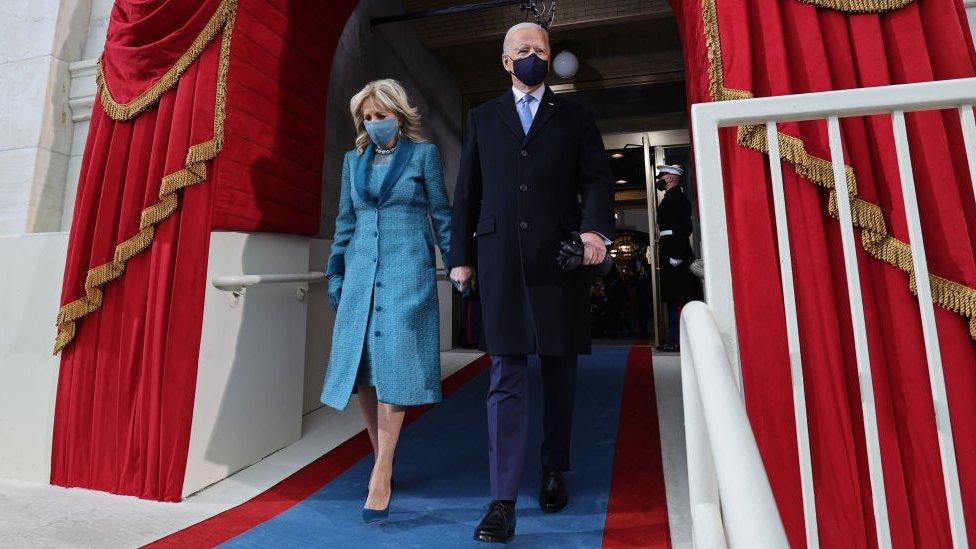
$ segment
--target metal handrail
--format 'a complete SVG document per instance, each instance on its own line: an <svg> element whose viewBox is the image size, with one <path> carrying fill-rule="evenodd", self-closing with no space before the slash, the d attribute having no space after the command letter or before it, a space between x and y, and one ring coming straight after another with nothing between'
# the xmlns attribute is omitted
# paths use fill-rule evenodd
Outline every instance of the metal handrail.
<svg viewBox="0 0 976 549"><path fill-rule="evenodd" d="M310 284L321 282L326 279L325 274L321 272L311 272L307 273L275 274L245 275L226 275L214 276L211 280L211 285L220 290L240 294L245 288L258 285L292 283L306 283Z"/></svg>
<svg viewBox="0 0 976 549"><path fill-rule="evenodd" d="M701 302L692 302L684 307L681 318L681 368L688 474L690 510L695 547L700 549L745 548L787 548L788 544L785 532L722 338L709 306Z"/></svg>

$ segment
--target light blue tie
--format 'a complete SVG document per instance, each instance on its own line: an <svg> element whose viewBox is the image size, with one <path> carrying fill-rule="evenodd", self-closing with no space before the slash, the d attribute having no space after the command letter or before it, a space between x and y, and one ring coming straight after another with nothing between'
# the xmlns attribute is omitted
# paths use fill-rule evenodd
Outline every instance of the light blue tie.
<svg viewBox="0 0 976 549"><path fill-rule="evenodd" d="M535 97L530 95L525 95L520 101L519 116L525 134L527 135L532 124L533 116L530 105L535 99Z"/></svg>

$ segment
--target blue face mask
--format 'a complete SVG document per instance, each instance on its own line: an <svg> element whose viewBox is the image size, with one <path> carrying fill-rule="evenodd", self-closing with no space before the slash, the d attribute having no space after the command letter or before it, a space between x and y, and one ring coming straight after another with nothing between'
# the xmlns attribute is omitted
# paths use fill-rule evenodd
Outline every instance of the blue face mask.
<svg viewBox="0 0 976 549"><path fill-rule="evenodd" d="M393 140L399 132L398 120L394 117L384 119L372 121L364 121L365 128L374 144L379 147L385 148L389 142Z"/></svg>

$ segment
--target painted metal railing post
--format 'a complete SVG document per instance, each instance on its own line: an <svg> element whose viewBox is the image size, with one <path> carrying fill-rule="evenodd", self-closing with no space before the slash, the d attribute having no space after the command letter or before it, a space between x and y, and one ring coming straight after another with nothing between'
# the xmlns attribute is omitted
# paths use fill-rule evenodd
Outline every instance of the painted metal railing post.
<svg viewBox="0 0 976 549"><path fill-rule="evenodd" d="M769 152L768 156L772 187L782 290L787 333L796 435L807 547L812 549L819 547L819 539L805 390L791 252L777 125L773 120L766 124Z"/></svg>
<svg viewBox="0 0 976 549"><path fill-rule="evenodd" d="M914 278L917 290L928 369L936 420L951 533L954 547L967 548L968 542L962 504L954 444L946 391L942 360L926 256L915 188L915 184L904 112L896 109L891 114L905 211L914 268Z"/></svg>
<svg viewBox="0 0 976 549"><path fill-rule="evenodd" d="M695 166L698 189L702 256L705 273L704 284L706 302L712 306L740 392L743 391L732 288L730 253L726 215L725 195L717 120L702 112L704 105L694 105L692 123L695 142Z"/></svg>
<svg viewBox="0 0 976 549"><path fill-rule="evenodd" d="M890 529L889 525L874 393L873 378L870 361L865 318L850 199L839 120L831 116L828 120L828 136L832 163L834 184L841 226L842 243L852 320L856 360L863 419L873 507L879 548L886 549L891 547Z"/></svg>

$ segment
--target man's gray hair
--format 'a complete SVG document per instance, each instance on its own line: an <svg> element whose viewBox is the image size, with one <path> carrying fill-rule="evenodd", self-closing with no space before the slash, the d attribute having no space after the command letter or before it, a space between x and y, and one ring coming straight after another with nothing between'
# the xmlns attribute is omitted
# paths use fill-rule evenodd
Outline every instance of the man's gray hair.
<svg viewBox="0 0 976 549"><path fill-rule="evenodd" d="M516 31L524 29L537 29L543 32L546 37L547 44L549 40L549 34L547 30L539 24L531 22L521 22L509 28L505 36L503 44L503 54L506 54L514 47L512 43L513 38Z"/></svg>

